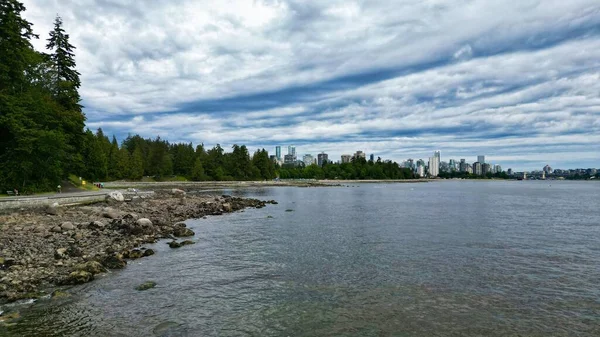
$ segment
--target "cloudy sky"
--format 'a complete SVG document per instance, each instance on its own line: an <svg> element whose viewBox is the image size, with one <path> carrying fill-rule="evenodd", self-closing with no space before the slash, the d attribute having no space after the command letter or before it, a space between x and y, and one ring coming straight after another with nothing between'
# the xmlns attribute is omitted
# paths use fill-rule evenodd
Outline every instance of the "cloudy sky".
<svg viewBox="0 0 600 337"><path fill-rule="evenodd" d="M393 1L217 0L25 0L26 15L41 38L34 45L42 50L56 14L60 14L76 50L78 70L83 74L81 93L90 129L100 128L122 139L132 132L147 137L160 136L171 141L229 147L234 143L247 145L252 151L262 146L274 153L274 145L296 145L300 154L324 151L337 160L341 154L360 150L397 161L431 157L434 150L442 150L442 160L465 158L472 163L478 154L485 154L490 162L515 169L539 169L546 164L562 168L600 167L600 2L596 0L397 0Z"/></svg>

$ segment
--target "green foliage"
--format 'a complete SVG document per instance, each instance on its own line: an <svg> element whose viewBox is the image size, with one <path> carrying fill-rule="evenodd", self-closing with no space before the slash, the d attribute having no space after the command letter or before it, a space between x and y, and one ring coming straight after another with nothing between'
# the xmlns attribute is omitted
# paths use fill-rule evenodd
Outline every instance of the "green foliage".
<svg viewBox="0 0 600 337"><path fill-rule="evenodd" d="M280 178L285 179L346 179L350 180L377 179L412 179L416 178L413 172L409 169L400 167L397 163L389 161L383 162L379 160L377 162L367 161L363 158L359 158L349 163L337 164L329 163L320 167L314 164L306 167L289 167L285 166L279 169Z"/></svg>

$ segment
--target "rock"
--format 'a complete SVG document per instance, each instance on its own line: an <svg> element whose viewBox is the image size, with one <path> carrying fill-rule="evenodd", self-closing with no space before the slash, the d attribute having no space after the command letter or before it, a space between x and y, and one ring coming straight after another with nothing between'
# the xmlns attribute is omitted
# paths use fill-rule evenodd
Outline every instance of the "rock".
<svg viewBox="0 0 600 337"><path fill-rule="evenodd" d="M144 256L144 252L141 250L137 249L133 249L133 250L127 252L127 254L124 254L124 257L132 259L138 259Z"/></svg>
<svg viewBox="0 0 600 337"><path fill-rule="evenodd" d="M94 278L93 274L89 272L82 270L78 271L75 271L69 274L68 278L66 279L64 283L73 285L86 283L92 281Z"/></svg>
<svg viewBox="0 0 600 337"><path fill-rule="evenodd" d="M77 269L80 271L85 271L94 275L106 272L107 271L105 267L100 263L96 261L89 261L84 264L77 265Z"/></svg>
<svg viewBox="0 0 600 337"><path fill-rule="evenodd" d="M176 241L172 241L168 243L169 247L172 248L180 248L182 246L181 243L180 243Z"/></svg>
<svg viewBox="0 0 600 337"><path fill-rule="evenodd" d="M57 289L58 290L54 290L51 294L51 298L53 299L64 298L71 296L68 293Z"/></svg>
<svg viewBox="0 0 600 337"><path fill-rule="evenodd" d="M66 252L67 255L71 257L81 257L83 256L83 252L81 248L80 247L73 244L71 245L70 245Z"/></svg>
<svg viewBox="0 0 600 337"><path fill-rule="evenodd" d="M150 256L155 254L155 251L152 249L148 249L144 251L143 256L145 257Z"/></svg>
<svg viewBox="0 0 600 337"><path fill-rule="evenodd" d="M193 231L188 228L183 227L178 227L174 229L173 235L177 237L187 237L194 236L195 234Z"/></svg>
<svg viewBox="0 0 600 337"><path fill-rule="evenodd" d="M92 221L88 226L89 228L94 229L103 229L105 228L105 224L103 222L99 221Z"/></svg>
<svg viewBox="0 0 600 337"><path fill-rule="evenodd" d="M122 193L117 191L112 191L114 192L110 192L107 196L107 200L111 200L119 202L123 202L125 199Z"/></svg>
<svg viewBox="0 0 600 337"><path fill-rule="evenodd" d="M171 194L175 196L176 197L181 198L186 196L186 192L180 189L175 189L175 188L171 190Z"/></svg>
<svg viewBox="0 0 600 337"><path fill-rule="evenodd" d="M63 231L61 227L62 226L55 226L49 231L56 233L62 233Z"/></svg>
<svg viewBox="0 0 600 337"><path fill-rule="evenodd" d="M173 225L173 226L177 228L184 228L188 226L183 222L180 222Z"/></svg>
<svg viewBox="0 0 600 337"><path fill-rule="evenodd" d="M123 257L119 254L115 254L105 258L102 262L102 263L106 268L111 269L122 269L126 266L127 262L123 260Z"/></svg>
<svg viewBox="0 0 600 337"><path fill-rule="evenodd" d="M103 210L102 216L106 218L113 219L118 219L120 216L119 212L113 209L113 208L108 207Z"/></svg>
<svg viewBox="0 0 600 337"><path fill-rule="evenodd" d="M153 225L152 221L146 218L141 218L136 221L136 224L139 226L145 227L148 226L153 226Z"/></svg>
<svg viewBox="0 0 600 337"><path fill-rule="evenodd" d="M75 226L70 222L63 222L60 227L63 230L67 231L74 230L75 228Z"/></svg>
<svg viewBox="0 0 600 337"><path fill-rule="evenodd" d="M135 288L136 290L141 291L147 290L153 288L157 285L155 282L151 281L147 281L140 285Z"/></svg>
<svg viewBox="0 0 600 337"><path fill-rule="evenodd" d="M224 203L223 202L222 207L225 212L232 212L232 207L230 203Z"/></svg>
<svg viewBox="0 0 600 337"><path fill-rule="evenodd" d="M286 209L285 212L292 212L295 210L291 209Z"/></svg>
<svg viewBox="0 0 600 337"><path fill-rule="evenodd" d="M59 211L59 205L58 203L54 203L50 205L48 205L46 206L45 211L47 214L52 215L58 215Z"/></svg>
<svg viewBox="0 0 600 337"><path fill-rule="evenodd" d="M123 216L124 221L125 220L130 221L135 221L139 219L139 216L135 213L129 213Z"/></svg>
<svg viewBox="0 0 600 337"><path fill-rule="evenodd" d="M182 241L180 245L183 246L188 245L192 245L196 243L190 240L184 240L186 241Z"/></svg>
<svg viewBox="0 0 600 337"><path fill-rule="evenodd" d="M67 254L67 248L60 248L56 250L54 254L55 259L64 259L68 257Z"/></svg>

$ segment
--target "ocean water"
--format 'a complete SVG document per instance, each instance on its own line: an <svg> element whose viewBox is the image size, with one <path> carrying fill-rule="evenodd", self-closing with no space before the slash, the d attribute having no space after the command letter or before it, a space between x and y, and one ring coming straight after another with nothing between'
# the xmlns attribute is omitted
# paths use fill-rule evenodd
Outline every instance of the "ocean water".
<svg viewBox="0 0 600 337"><path fill-rule="evenodd" d="M243 196L278 200L278 205L186 222L196 233L197 244L171 250L164 241L152 246L157 255L130 263L125 270L113 272L91 283L69 289L72 295L66 299L44 300L19 307L21 318L11 327L0 327L1 336L407 336L600 336L600 183L523 181L517 182L444 181L432 183L398 184L355 184L351 187L250 189L222 192ZM158 284L156 288L141 292L133 288L150 279Z"/></svg>

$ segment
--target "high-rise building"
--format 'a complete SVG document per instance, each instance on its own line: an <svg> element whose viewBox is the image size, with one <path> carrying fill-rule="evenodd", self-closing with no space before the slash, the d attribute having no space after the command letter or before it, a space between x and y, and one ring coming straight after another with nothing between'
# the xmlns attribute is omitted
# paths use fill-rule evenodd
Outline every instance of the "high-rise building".
<svg viewBox="0 0 600 337"><path fill-rule="evenodd" d="M295 165L296 163L296 157L290 154L288 154L284 156L284 164L289 165Z"/></svg>
<svg viewBox="0 0 600 337"><path fill-rule="evenodd" d="M314 157L310 154L305 154L303 157L303 161L305 166L309 166L313 164L314 160Z"/></svg>
<svg viewBox="0 0 600 337"><path fill-rule="evenodd" d="M474 162L472 168L473 166L473 174L478 175L482 175L483 171L482 170L482 164L479 162Z"/></svg>
<svg viewBox="0 0 600 337"><path fill-rule="evenodd" d="M341 163L350 163L352 158L352 156L347 154L343 154L345 155L341 155Z"/></svg>
<svg viewBox="0 0 600 337"><path fill-rule="evenodd" d="M547 166L544 166L543 171L548 174L550 174L554 171L552 169L549 165L545 165Z"/></svg>
<svg viewBox="0 0 600 337"><path fill-rule="evenodd" d="M374 154L370 154L370 161L373 162L375 161L375 155Z"/></svg>
<svg viewBox="0 0 600 337"><path fill-rule="evenodd" d="M513 172L512 168L510 168L507 170L507 174L510 176L514 175L513 174Z"/></svg>
<svg viewBox="0 0 600 337"><path fill-rule="evenodd" d="M361 158L365 159L366 158L366 154L362 151L358 151L354 154L354 158L356 159Z"/></svg>
<svg viewBox="0 0 600 337"><path fill-rule="evenodd" d="M292 156L296 157L296 147L292 145L288 146L288 155L292 155Z"/></svg>
<svg viewBox="0 0 600 337"><path fill-rule="evenodd" d="M462 172L467 172L467 168L468 164L467 164L465 159L460 159L459 167L459 171Z"/></svg>
<svg viewBox="0 0 600 337"><path fill-rule="evenodd" d="M470 164L466 164L466 172L470 174L473 174L473 168Z"/></svg>
<svg viewBox="0 0 600 337"><path fill-rule="evenodd" d="M480 164L484 164L485 162L485 155L478 155L478 160L477 160Z"/></svg>
<svg viewBox="0 0 600 337"><path fill-rule="evenodd" d="M276 146L276 157L279 161L280 160L282 159L281 154L281 146Z"/></svg>
<svg viewBox="0 0 600 337"><path fill-rule="evenodd" d="M439 157L436 157L434 154L434 156L429 158L429 175L432 177L437 177L439 174Z"/></svg>
<svg viewBox="0 0 600 337"><path fill-rule="evenodd" d="M434 153L434 157L438 158L437 159L437 162L440 163L441 161L441 152L439 151L435 151Z"/></svg>
<svg viewBox="0 0 600 337"><path fill-rule="evenodd" d="M323 164L328 162L328 154L327 154L323 152L319 154L318 154L317 158L317 162L318 166L323 166Z"/></svg>
<svg viewBox="0 0 600 337"><path fill-rule="evenodd" d="M482 165L481 163L482 175L487 175L487 173L491 173L491 165L487 163L483 163Z"/></svg>
<svg viewBox="0 0 600 337"><path fill-rule="evenodd" d="M502 169L500 165L496 164L494 167L494 173L502 173Z"/></svg>
<svg viewBox="0 0 600 337"><path fill-rule="evenodd" d="M450 159L449 162L449 168L450 172L455 172L457 170L456 163L454 159Z"/></svg>
<svg viewBox="0 0 600 337"><path fill-rule="evenodd" d="M424 177L425 175L425 173L424 166L418 166L417 169L417 175L420 177Z"/></svg>

